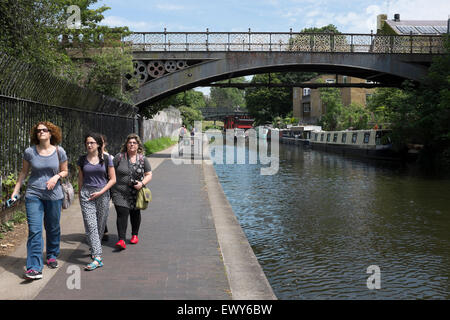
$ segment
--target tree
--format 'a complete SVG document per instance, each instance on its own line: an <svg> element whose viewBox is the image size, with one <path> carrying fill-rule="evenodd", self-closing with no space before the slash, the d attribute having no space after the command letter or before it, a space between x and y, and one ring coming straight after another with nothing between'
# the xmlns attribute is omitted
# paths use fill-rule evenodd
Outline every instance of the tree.
<svg viewBox="0 0 450 320"><path fill-rule="evenodd" d="M208 103L208 107L218 107L234 109L239 106L240 109L246 109L245 92L237 88L231 88L211 87L210 93L210 97ZM239 77L230 79L230 83L243 83L247 82L244 77ZM224 81L220 81L219 83L228 83L228 79Z"/></svg>
<svg viewBox="0 0 450 320"><path fill-rule="evenodd" d="M172 106L178 108L180 111L183 119L183 123L188 127L193 125L195 121L199 121L204 120L200 109L206 107L206 101L205 97L202 92L197 91L193 90L189 90L171 96L160 101L153 106L153 109L147 107L143 112L144 117L150 118L154 113L167 107Z"/></svg>
<svg viewBox="0 0 450 320"><path fill-rule="evenodd" d="M326 130L332 131L341 129L341 119L343 111L344 105L343 107L340 91L338 88L319 88L321 102L325 107L325 112L320 121L320 125Z"/></svg>
<svg viewBox="0 0 450 320"><path fill-rule="evenodd" d="M99 48L118 48L122 47L121 36L129 33L128 27L112 28L98 24L104 19L103 13L110 8L103 6L93 10L89 8L99 0L3 0L0 4L0 51L34 65L47 72L83 86L89 86L104 94L112 94L115 98L128 100L127 96L120 92L120 79L125 75L115 71L128 70L132 60L131 56L123 50L117 50L112 53L105 53ZM68 21L72 13L66 11L73 4L80 8L80 28L69 28ZM70 52L76 50L85 53L84 59L73 62ZM105 81L98 72L107 70L98 63L106 64L113 69L111 73L105 75L110 81ZM98 68L92 72L89 67ZM114 80L110 76L114 74ZM91 63L86 63L87 59Z"/></svg>
<svg viewBox="0 0 450 320"><path fill-rule="evenodd" d="M445 170L450 172L450 70L450 39L446 35L444 39L445 47L445 54L434 58L428 74L420 85L415 85L409 82L404 83L402 89L377 89L370 101L371 110L379 112L386 120L390 122L393 130L393 140L399 150L407 143L422 144L423 148L420 154L419 161L423 168L439 171Z"/></svg>
<svg viewBox="0 0 450 320"><path fill-rule="evenodd" d="M284 118L290 111L292 107L292 103L289 99L292 90L287 88L271 87L253 87L246 90L245 98L248 111L255 119L256 124L264 124L268 122L272 122L272 119L277 116ZM261 74L254 76L251 82L254 83L269 83L269 74ZM282 83L277 74L270 74L270 83ZM289 103L285 102L289 101Z"/></svg>

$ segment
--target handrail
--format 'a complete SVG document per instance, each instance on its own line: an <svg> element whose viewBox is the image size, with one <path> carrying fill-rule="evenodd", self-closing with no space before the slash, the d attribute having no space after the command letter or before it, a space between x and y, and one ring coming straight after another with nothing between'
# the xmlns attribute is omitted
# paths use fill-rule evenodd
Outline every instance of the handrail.
<svg viewBox="0 0 450 320"><path fill-rule="evenodd" d="M440 54L444 52L443 39L442 35L388 35L349 33L316 33L286 32L254 32L250 30L246 32L189 32L135 32L122 38L123 43L130 45L136 51L259 51L328 52L357 53L405 53Z"/></svg>

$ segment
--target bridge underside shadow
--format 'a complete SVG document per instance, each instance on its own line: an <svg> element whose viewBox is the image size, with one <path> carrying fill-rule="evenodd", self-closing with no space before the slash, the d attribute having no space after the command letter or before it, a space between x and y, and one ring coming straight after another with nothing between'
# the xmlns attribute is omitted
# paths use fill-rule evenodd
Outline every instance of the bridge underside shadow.
<svg viewBox="0 0 450 320"><path fill-rule="evenodd" d="M143 84L133 98L136 106L142 108L151 105L167 96L200 86L206 86L214 82L231 78L256 74L274 72L313 72L346 75L361 78L380 83L380 86L400 86L404 80L411 80L419 83L426 75L433 56L417 54L412 55L398 54L340 53L260 52L133 52L134 59L140 61L149 61L157 59L163 61L184 59L188 56L190 60L199 62L186 68L165 75L147 82Z"/></svg>

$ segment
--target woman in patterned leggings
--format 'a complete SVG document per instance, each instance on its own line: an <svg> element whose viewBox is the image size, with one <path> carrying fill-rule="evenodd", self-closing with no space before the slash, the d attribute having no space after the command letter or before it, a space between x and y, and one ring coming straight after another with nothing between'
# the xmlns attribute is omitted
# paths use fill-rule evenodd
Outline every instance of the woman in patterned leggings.
<svg viewBox="0 0 450 320"><path fill-rule="evenodd" d="M103 266L102 251L101 241L105 227L109 212L109 201L110 199L109 190L116 182L115 172L112 160L109 156L104 156L102 151L103 141L100 135L95 133L90 133L85 138L85 143L87 154L79 157L78 166L79 173L78 178L80 203L88 242L91 252L91 257L94 261L88 264L84 269L89 271Z"/></svg>

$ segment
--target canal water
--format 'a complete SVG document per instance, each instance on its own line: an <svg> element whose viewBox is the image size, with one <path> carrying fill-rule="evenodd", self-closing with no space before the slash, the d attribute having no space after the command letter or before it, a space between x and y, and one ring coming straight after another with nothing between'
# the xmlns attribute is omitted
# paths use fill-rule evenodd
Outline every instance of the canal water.
<svg viewBox="0 0 450 320"><path fill-rule="evenodd" d="M268 166L259 164L218 164L214 165L224 191L277 297L283 299L450 299L450 180L431 178L409 174L405 170L380 163L373 163L291 145L279 145L279 172L274 175L261 175L260 168ZM245 152L247 159L251 151L246 147Z"/></svg>

